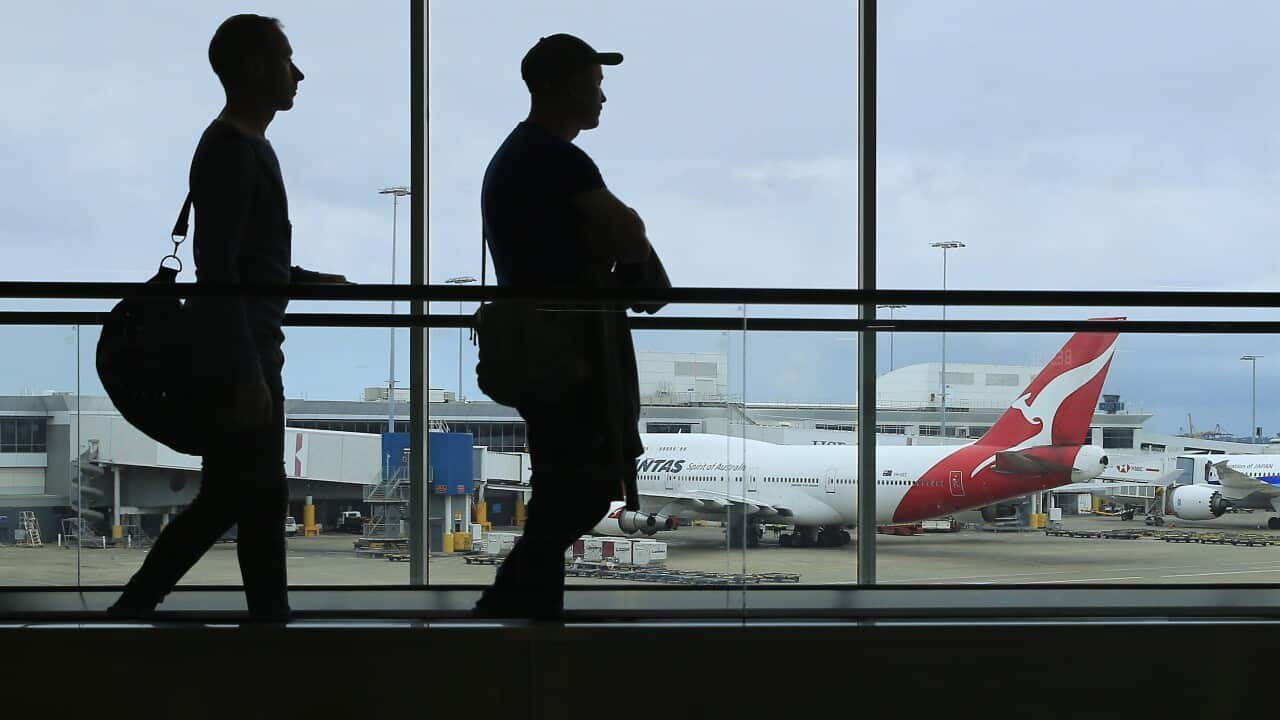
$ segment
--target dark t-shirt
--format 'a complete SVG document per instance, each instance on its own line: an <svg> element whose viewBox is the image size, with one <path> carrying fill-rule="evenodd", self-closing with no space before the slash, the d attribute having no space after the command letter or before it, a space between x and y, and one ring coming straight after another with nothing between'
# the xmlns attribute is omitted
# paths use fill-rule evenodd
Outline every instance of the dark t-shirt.
<svg viewBox="0 0 1280 720"><path fill-rule="evenodd" d="M575 285L585 283L588 258L580 218L569 199L580 192L606 187L597 166L583 150L527 120L517 125L496 152L485 171L481 201L483 227L497 275L497 284L504 286L553 285Z"/></svg>
<svg viewBox="0 0 1280 720"><path fill-rule="evenodd" d="M599 286L613 281L603 268L592 269L582 219L570 201L578 193L606 187L597 166L584 151L531 122L522 122L511 132L490 161L484 177L481 201L483 228L500 286ZM588 337L585 359L592 375L580 393L570 393L553 407L519 408L529 425L531 449L553 464L568 457L571 465L581 465L585 456L591 464L612 468L606 472L589 474L612 498L623 497L624 486L630 509L639 509L634 480L635 458L644 451L638 433L639 395L634 352L624 310L613 306L597 308L583 324ZM572 447L558 442L557 438L577 437ZM575 423L581 428L569 433Z"/></svg>
<svg viewBox="0 0 1280 720"><path fill-rule="evenodd" d="M190 184L195 215L193 248L197 283L289 284L294 274L291 264L291 232L286 194L277 157L268 141L243 134L227 123L215 120L203 133L191 163ZM207 318L209 352L235 364L240 372L252 372L252 367L262 364L278 367L282 360L279 349L284 337L281 328L288 300L280 297L247 297L241 298L199 300L194 306Z"/></svg>

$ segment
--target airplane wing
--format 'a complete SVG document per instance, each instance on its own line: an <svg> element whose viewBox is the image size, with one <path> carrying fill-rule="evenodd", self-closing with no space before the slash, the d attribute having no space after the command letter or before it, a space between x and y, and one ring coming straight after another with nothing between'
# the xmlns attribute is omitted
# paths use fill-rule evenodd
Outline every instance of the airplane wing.
<svg viewBox="0 0 1280 720"><path fill-rule="evenodd" d="M711 491L701 490L692 492L667 491L642 493L646 498L666 500L669 506L681 506L697 512L708 513L724 512L732 506L743 506L748 514L757 514L766 516L789 517L794 514L792 510L782 506L759 502L749 498Z"/></svg>
<svg viewBox="0 0 1280 720"><path fill-rule="evenodd" d="M1223 487L1239 492L1258 493L1270 496L1280 495L1280 488L1249 476L1229 467L1229 461L1223 460L1212 465Z"/></svg>
<svg viewBox="0 0 1280 720"><path fill-rule="evenodd" d="M731 506L743 506L749 514L757 514L767 517L790 517L795 513L787 507L756 501L749 498L711 491L700 490L692 492L666 491L642 493L645 498L666 501L668 505L684 507L693 511L710 514L724 512ZM488 482L486 486L490 489L514 491L524 493L527 497L532 491L531 485Z"/></svg>

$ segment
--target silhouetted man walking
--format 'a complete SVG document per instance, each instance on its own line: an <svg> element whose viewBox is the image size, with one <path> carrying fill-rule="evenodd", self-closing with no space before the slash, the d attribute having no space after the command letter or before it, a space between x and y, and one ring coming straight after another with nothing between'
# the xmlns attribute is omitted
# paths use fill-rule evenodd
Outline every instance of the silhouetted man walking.
<svg viewBox="0 0 1280 720"><path fill-rule="evenodd" d="M192 299L187 306L201 326L203 367L193 369L215 387L232 387L228 417L207 441L201 488L191 506L165 527L145 561L108 613L111 617L146 617L196 562L233 524L237 526L237 549L250 617L278 621L288 618L284 519L287 514L288 488L283 465L282 325L288 298L270 297ZM226 105L200 138L190 169L190 187L195 215L194 249L197 283L285 284L292 282L346 282L342 276L311 272L291 265L291 227L280 165L264 133L277 112L291 109L303 74L292 61L292 48L277 19L245 14L230 17L218 28L209 46L209 60L226 93Z"/></svg>
<svg viewBox="0 0 1280 720"><path fill-rule="evenodd" d="M484 231L500 287L668 287L667 277L649 243L641 217L610 192L592 159L571 142L581 131L598 127L604 102L602 66L622 63L619 53L598 53L580 38L559 34L540 39L522 60L521 74L531 94L531 113L508 135L486 169L481 198ZM499 569L494 583L476 605L476 616L554 619L563 615L564 550L607 514L611 500L624 497L635 510L635 460L643 451L638 430L639 394L634 352L624 307L598 306L591 312L554 313L580 341L586 378L549 401L530 402L517 407L526 422L532 469L532 498L523 535ZM633 309L655 312L660 305Z"/></svg>

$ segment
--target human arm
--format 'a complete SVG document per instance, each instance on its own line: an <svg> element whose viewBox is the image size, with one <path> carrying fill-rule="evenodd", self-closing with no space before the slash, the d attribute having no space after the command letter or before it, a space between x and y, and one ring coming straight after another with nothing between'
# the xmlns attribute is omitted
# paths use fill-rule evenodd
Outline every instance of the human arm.
<svg viewBox="0 0 1280 720"><path fill-rule="evenodd" d="M621 264L642 264L647 262L652 250L647 238L645 225L639 214L620 200L607 187L598 187L573 194L571 202L583 220L588 251L593 260L610 266L614 262Z"/></svg>
<svg viewBox="0 0 1280 720"><path fill-rule="evenodd" d="M319 272L305 269L299 266L291 266L291 282L297 284L319 283L326 284L356 284L347 280L344 275Z"/></svg>
<svg viewBox="0 0 1280 720"><path fill-rule="evenodd" d="M643 263L619 263L615 271L619 286L632 288L655 289L668 289L672 287L671 283L661 259L656 252L651 250L647 258ZM630 305L632 311L653 314L665 306L665 302L644 303L640 302Z"/></svg>

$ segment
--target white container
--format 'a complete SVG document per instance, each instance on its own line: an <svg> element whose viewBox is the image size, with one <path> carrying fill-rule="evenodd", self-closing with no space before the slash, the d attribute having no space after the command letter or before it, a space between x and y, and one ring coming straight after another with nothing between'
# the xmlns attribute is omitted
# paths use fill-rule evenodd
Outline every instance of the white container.
<svg viewBox="0 0 1280 720"><path fill-rule="evenodd" d="M622 538L607 538L602 540L602 554L604 561L612 561L619 564L628 565L632 564L633 560L633 544L630 539Z"/></svg>
<svg viewBox="0 0 1280 720"><path fill-rule="evenodd" d="M489 533L484 542L485 553L492 556L504 556L510 553L514 546L516 538L515 534L505 533Z"/></svg>
<svg viewBox="0 0 1280 720"><path fill-rule="evenodd" d="M603 539L599 538L587 538L583 540L583 561L589 562L599 563L603 561Z"/></svg>
<svg viewBox="0 0 1280 720"><path fill-rule="evenodd" d="M650 540L634 540L632 545L633 564L638 566L657 565L665 564L667 558L667 547L665 542Z"/></svg>
<svg viewBox="0 0 1280 720"><path fill-rule="evenodd" d="M1048 518L1050 522L1061 522L1063 514L1062 508L1058 507L1053 507L1049 509Z"/></svg>

